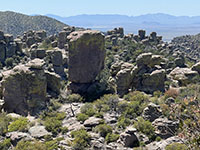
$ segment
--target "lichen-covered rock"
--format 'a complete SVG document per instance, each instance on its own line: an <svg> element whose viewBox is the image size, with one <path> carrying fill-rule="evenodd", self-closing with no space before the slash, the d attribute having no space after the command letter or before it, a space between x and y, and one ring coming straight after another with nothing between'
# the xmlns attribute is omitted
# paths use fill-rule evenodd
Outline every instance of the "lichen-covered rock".
<svg viewBox="0 0 200 150"><path fill-rule="evenodd" d="M164 82L165 82L166 74L164 69L160 69L162 70L156 70L151 73L152 74L147 74L146 77L145 75L142 81L142 90L148 93L153 93L155 91L164 91L165 87Z"/></svg>
<svg viewBox="0 0 200 150"><path fill-rule="evenodd" d="M82 31L72 32L68 37L69 41L70 39L69 46L69 80L76 83L89 83L93 82L96 77L104 67L105 52L104 45L104 36L99 31L85 30L87 31Z"/></svg>
<svg viewBox="0 0 200 150"><path fill-rule="evenodd" d="M50 59L50 61L53 65L54 72L60 75L61 76L65 76L63 64L63 60L62 51L59 49L52 49L54 50L49 50L48 49L47 54Z"/></svg>
<svg viewBox="0 0 200 150"><path fill-rule="evenodd" d="M144 53L142 54L141 54L137 57L136 62L138 66L148 65L151 60L152 56L152 53Z"/></svg>
<svg viewBox="0 0 200 150"><path fill-rule="evenodd" d="M38 59L31 62L27 65L19 65L10 70L3 73L3 79L2 83L3 91L3 96L5 103L4 107L6 111L10 112L14 112L23 115L27 115L29 111L32 114L36 113L39 110L45 106L47 85L45 73L44 73L43 69L41 69L42 62L43 61Z"/></svg>
<svg viewBox="0 0 200 150"><path fill-rule="evenodd" d="M131 88L131 84L133 79L131 73L132 70L134 66L132 64L128 63L123 63L125 64L121 65L121 69L116 75L116 81L117 89L117 93L121 96L127 93L130 88Z"/></svg>

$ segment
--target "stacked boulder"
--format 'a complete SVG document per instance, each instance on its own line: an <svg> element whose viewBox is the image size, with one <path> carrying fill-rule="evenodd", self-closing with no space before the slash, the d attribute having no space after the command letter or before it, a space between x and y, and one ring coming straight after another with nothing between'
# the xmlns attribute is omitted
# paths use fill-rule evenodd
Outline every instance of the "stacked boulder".
<svg viewBox="0 0 200 150"><path fill-rule="evenodd" d="M19 53L21 53L22 47L22 43L20 41L16 40L14 40L13 36L9 34L4 34L1 30L0 32L0 59L1 63L4 63L6 59L7 58L11 57Z"/></svg>
<svg viewBox="0 0 200 150"><path fill-rule="evenodd" d="M127 93L130 89L135 89L143 91L147 93L152 93L155 91L164 91L165 89L164 83L166 79L166 74L164 69L160 66L161 64L164 60L161 55L154 55L151 53L143 53L137 57L135 66L129 63L118 62L112 65L111 68L111 72L112 76L109 81L111 82L115 82L116 86L116 92L121 96L122 96Z"/></svg>
<svg viewBox="0 0 200 150"><path fill-rule="evenodd" d="M46 31L42 30L40 31L36 31L30 30L26 32L25 32L22 37L19 38L21 39L23 43L23 47L26 48L26 47L30 48L33 44L38 43L40 43L46 39L47 37Z"/></svg>
<svg viewBox="0 0 200 150"><path fill-rule="evenodd" d="M64 30L60 32L58 36L58 47L61 49L65 48L65 44L66 46L68 39L67 41L67 37L71 32L75 31L75 27L66 27L63 29Z"/></svg>
<svg viewBox="0 0 200 150"><path fill-rule="evenodd" d="M59 49L52 49L54 50L49 50L47 51L48 59L49 57L51 64L52 62L53 68L55 73L59 74L61 76L65 76L63 64L63 58L62 51Z"/></svg>
<svg viewBox="0 0 200 150"><path fill-rule="evenodd" d="M95 79L100 72L104 67L105 52L104 45L104 36L98 31L87 30L85 31L79 31L73 32L68 36L69 42L69 62L68 66L69 70L69 81L71 81L70 88L72 92L79 93L85 93L90 86L95 82Z"/></svg>
<svg viewBox="0 0 200 150"><path fill-rule="evenodd" d="M53 74L48 73L50 72L45 72L43 68L44 64L44 61L40 59L35 59L31 61L24 65L20 64L12 69L7 71L3 72L3 78L1 82L3 94L2 95L4 102L4 106L5 111L17 113L23 115L28 115L28 113L33 114L37 113L39 110L43 109L46 105L46 101L47 89L50 89L58 93L60 82L57 82L60 78ZM52 85L52 80L54 80L54 83L58 84L56 85Z"/></svg>

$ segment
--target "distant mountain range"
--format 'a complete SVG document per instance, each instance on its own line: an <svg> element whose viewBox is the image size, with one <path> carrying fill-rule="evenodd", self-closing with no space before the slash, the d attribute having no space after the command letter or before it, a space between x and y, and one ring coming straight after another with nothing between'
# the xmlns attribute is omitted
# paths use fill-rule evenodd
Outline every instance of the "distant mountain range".
<svg viewBox="0 0 200 150"><path fill-rule="evenodd" d="M115 15L80 15L68 17L62 17L50 14L45 15L47 16L56 19L64 23L75 26L100 30L102 31L106 31L120 26L124 27L126 33L134 33L136 34L139 29L144 29L149 33L155 30L158 34L163 36L165 40L169 40L173 38L174 37L189 34L195 34L200 33L200 16L191 17L185 16L174 16L166 14L158 13L156 14L150 14L138 16Z"/></svg>
<svg viewBox="0 0 200 150"><path fill-rule="evenodd" d="M13 34L16 38L17 35L21 35L25 32L29 30L46 30L48 35L51 35L57 33L63 29L63 27L67 26L67 25L55 19L45 16L37 15L39 16L30 16L14 12L9 11L3 12L0 11L0 30L1 30L5 33Z"/></svg>

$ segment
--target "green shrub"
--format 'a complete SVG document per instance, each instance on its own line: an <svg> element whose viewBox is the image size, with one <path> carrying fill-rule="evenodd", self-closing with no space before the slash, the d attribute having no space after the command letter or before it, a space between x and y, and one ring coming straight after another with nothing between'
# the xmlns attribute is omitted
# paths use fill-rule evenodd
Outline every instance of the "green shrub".
<svg viewBox="0 0 200 150"><path fill-rule="evenodd" d="M123 115L119 117L117 124L118 127L124 129L131 124L131 120L128 118L127 118Z"/></svg>
<svg viewBox="0 0 200 150"><path fill-rule="evenodd" d="M9 132L18 131L22 131L22 132L27 130L27 128L29 123L28 119L24 117L19 117L21 118L18 118L14 121L8 126L8 130Z"/></svg>
<svg viewBox="0 0 200 150"><path fill-rule="evenodd" d="M81 107L81 113L88 115L89 117L93 116L96 112L92 103L87 103Z"/></svg>
<svg viewBox="0 0 200 150"><path fill-rule="evenodd" d="M6 66L8 67L12 67L13 65L14 60L11 56L9 59L8 57L5 61Z"/></svg>
<svg viewBox="0 0 200 150"><path fill-rule="evenodd" d="M37 141L26 141L22 140L18 142L16 147L15 150L48 150L46 146L44 146L46 145L42 143Z"/></svg>
<svg viewBox="0 0 200 150"><path fill-rule="evenodd" d="M104 104L108 105L109 106L109 110L111 110L116 111L119 100L119 99L118 95L108 94L105 95L99 99L104 102Z"/></svg>
<svg viewBox="0 0 200 150"><path fill-rule="evenodd" d="M1 142L0 143L0 150L8 150L11 145L11 140L10 139L6 139Z"/></svg>
<svg viewBox="0 0 200 150"><path fill-rule="evenodd" d="M10 121L11 121L10 117L6 116L6 113L0 113L0 135L4 135L8 130L8 126Z"/></svg>
<svg viewBox="0 0 200 150"><path fill-rule="evenodd" d="M83 122L89 118L89 116L85 114L81 113L80 113L78 114L77 114L76 118L78 119L76 120Z"/></svg>
<svg viewBox="0 0 200 150"><path fill-rule="evenodd" d="M102 137L106 137L108 135L106 134L112 133L112 127L106 124L101 124L95 127L95 131L99 133Z"/></svg>
<svg viewBox="0 0 200 150"><path fill-rule="evenodd" d="M185 144L177 143L173 143L168 145L167 145L165 149L166 150L187 150L188 149L186 145Z"/></svg>
<svg viewBox="0 0 200 150"><path fill-rule="evenodd" d="M53 133L53 135L57 135L58 133L62 131L62 122L66 115L63 111L63 113L51 112L53 113L49 113L44 119L44 123L46 130Z"/></svg>
<svg viewBox="0 0 200 150"><path fill-rule="evenodd" d="M70 94L72 95L68 95L67 98L67 102L73 103L74 102L82 102L83 100L83 98L78 94Z"/></svg>
<svg viewBox="0 0 200 150"><path fill-rule="evenodd" d="M117 134L111 133L109 133L107 134L105 139L107 143L114 142L115 142L119 139L119 135Z"/></svg>
<svg viewBox="0 0 200 150"><path fill-rule="evenodd" d="M149 97L143 93L139 91L133 91L135 92L131 92L126 95L125 94L123 98L128 101L138 101L140 103L144 103L142 102L148 101Z"/></svg>
<svg viewBox="0 0 200 150"><path fill-rule="evenodd" d="M64 134L68 132L69 131L67 127L61 127L61 133Z"/></svg>
<svg viewBox="0 0 200 150"><path fill-rule="evenodd" d="M72 145L71 145L74 150L83 150L87 148L90 142L91 138L90 134L88 134L86 130L82 129L79 130L70 132L72 133L71 134L72 138L74 138L72 142Z"/></svg>
<svg viewBox="0 0 200 150"><path fill-rule="evenodd" d="M141 117L138 117L137 121L134 122L134 127L140 132L146 135L147 135L150 140L155 140L156 136L155 138L155 130L151 123L151 122L145 120Z"/></svg>
<svg viewBox="0 0 200 150"><path fill-rule="evenodd" d="M99 99L94 102L95 109L96 107L97 112L105 112L109 111L109 107L105 102L100 99Z"/></svg>

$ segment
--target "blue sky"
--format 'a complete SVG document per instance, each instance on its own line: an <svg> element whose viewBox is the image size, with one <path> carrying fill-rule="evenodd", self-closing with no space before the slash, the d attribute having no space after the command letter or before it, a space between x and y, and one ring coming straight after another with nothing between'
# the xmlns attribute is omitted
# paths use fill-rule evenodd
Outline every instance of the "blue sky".
<svg viewBox="0 0 200 150"><path fill-rule="evenodd" d="M182 15L193 16L200 16L200 0L97 0L42 0L1 0L0 11L4 11L8 10L10 11L14 11L26 14L53 14L63 16L70 16L82 14L120 14L125 15L134 16L151 13L165 13L178 16L184 16Z"/></svg>

